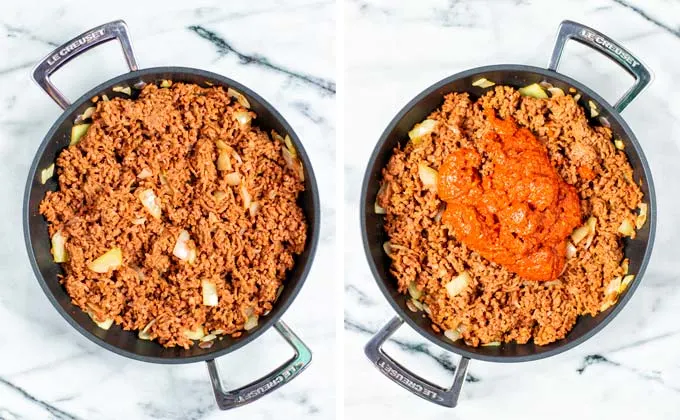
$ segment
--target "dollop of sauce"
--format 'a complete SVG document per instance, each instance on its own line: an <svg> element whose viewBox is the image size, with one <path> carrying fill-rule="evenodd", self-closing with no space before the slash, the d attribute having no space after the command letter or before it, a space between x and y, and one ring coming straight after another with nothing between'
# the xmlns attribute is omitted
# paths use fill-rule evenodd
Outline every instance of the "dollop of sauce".
<svg viewBox="0 0 680 420"><path fill-rule="evenodd" d="M564 181L550 162L546 148L527 128L520 127L511 116L504 120L497 117L493 108L484 111L492 128L476 141L476 147L464 147L448 155L440 168L437 187L440 198L448 204L441 220L461 242L487 259L503 266L527 280L545 281L557 278L563 271L566 261L566 239L581 222L579 199L575 188Z"/></svg>

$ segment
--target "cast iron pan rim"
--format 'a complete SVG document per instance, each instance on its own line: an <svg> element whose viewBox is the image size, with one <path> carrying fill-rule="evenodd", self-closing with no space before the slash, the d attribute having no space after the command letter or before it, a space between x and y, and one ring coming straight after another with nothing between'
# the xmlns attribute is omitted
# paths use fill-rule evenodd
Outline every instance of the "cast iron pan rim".
<svg viewBox="0 0 680 420"><path fill-rule="evenodd" d="M362 183L360 206L360 219L364 251L371 271L381 291L387 300L400 317L407 322L409 326L431 342L446 350L472 359L490 362L511 363L534 361L553 356L574 348L589 339L606 326L622 310L634 293L643 277L651 255L655 236L656 224L656 197L650 169L640 145L625 121L613 107L599 95L579 82L566 75L542 68L533 66L510 64L500 64L474 68L453 75L439 81L420 93L399 111L383 132L370 157ZM434 332L429 332L419 326L398 304L392 297L381 274L378 270L371 254L366 226L366 211L368 187L379 152L391 132L408 111L418 104L423 98L456 80L493 71L521 71L540 74L550 78L559 79L585 93L619 122L639 156L647 182L649 191L649 202L648 221L650 225L649 237L639 271L629 286L628 290L601 322L580 337L569 341L553 349L524 356L499 356L479 354L457 347L441 338L434 338Z"/></svg>
<svg viewBox="0 0 680 420"><path fill-rule="evenodd" d="M92 342L116 354L139 361L161 364L182 364L198 362L214 359L239 349L261 335L280 319L296 297L305 281L314 259L318 243L320 227L320 208L318 188L311 163L299 138L292 128L275 108L255 92L241 84L224 76L204 70L182 67L156 67L126 73L109 80L88 91L64 111L51 128L38 148L29 171L23 201L23 223L25 243L32 269L42 289L54 307L71 326ZM167 75L168 73L196 75L208 79L214 79L245 94L267 109L282 125L293 141L306 171L306 177L312 187L311 191L313 204L313 220L311 239L309 256L298 281L288 299L277 304L277 314L264 317L265 321L261 323L257 329L228 347L214 352L201 355L169 358L165 357L143 356L113 346L84 328L74 320L68 312L64 310L50 290L39 269L33 250L29 227L29 207L30 193L40 158L57 130L70 118L73 111L94 96L119 83L126 82L147 76L158 75Z"/></svg>

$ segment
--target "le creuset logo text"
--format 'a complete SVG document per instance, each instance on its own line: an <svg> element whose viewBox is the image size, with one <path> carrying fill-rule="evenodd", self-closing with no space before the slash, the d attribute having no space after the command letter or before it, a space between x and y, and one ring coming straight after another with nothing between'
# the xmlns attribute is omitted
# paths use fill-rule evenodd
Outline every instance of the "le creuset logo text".
<svg viewBox="0 0 680 420"><path fill-rule="evenodd" d="M434 391L430 389L426 388L421 385L416 383L408 378L404 377L400 372L394 369L387 363L384 360L380 359L377 361L377 365L383 372L383 373L394 378L401 383L407 387L433 400L442 400L442 398Z"/></svg>
<svg viewBox="0 0 680 420"><path fill-rule="evenodd" d="M297 363L292 366L266 383L254 389L238 396L238 401L243 402L260 396L269 390L283 383L298 371L303 364Z"/></svg>
<svg viewBox="0 0 680 420"><path fill-rule="evenodd" d="M62 58L81 45L90 43L96 40L104 35L104 29L100 29L100 30L90 33L75 41L68 45L63 48L57 53L48 58L47 63L50 66L57 62Z"/></svg>
<svg viewBox="0 0 680 420"><path fill-rule="evenodd" d="M615 54L634 68L641 64L636 60L629 54L621 48L609 41L608 41L601 36L594 33L585 29L580 32L582 36L609 50Z"/></svg>

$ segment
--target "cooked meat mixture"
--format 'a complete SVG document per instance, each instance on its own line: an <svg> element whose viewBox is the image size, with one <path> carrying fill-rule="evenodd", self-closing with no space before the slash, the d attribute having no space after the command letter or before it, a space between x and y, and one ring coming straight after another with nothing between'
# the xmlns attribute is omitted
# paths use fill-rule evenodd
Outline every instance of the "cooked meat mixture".
<svg viewBox="0 0 680 420"><path fill-rule="evenodd" d="M392 259L391 272L396 278L400 292L409 292L414 299L408 306L413 310L424 309L433 321L432 327L437 331L444 330L450 339L462 339L470 346L514 341L523 344L532 339L537 345L544 345L565 337L574 325L579 315L594 315L611 306L633 277L627 274L627 260L623 259L623 235L634 236L633 227L644 223L642 198L640 188L634 183L632 169L624 153L615 147L610 128L590 125L584 111L569 94L542 99L523 96L514 88L497 86L475 102L465 92L446 95L443 105L414 130L411 141L402 148L396 148L385 169L376 207L386 213L385 228L389 238L386 250ZM437 193L437 173L447 157L462 149L477 151L482 157L486 155L480 144L492 128L491 115L516 122L531 131L545 147L551 163L565 182L575 188L580 202L581 226L572 233L566 246L566 266L557 280L542 282L525 279L503 266L489 261L457 239L441 219L446 206ZM493 166L480 166L481 176L492 174Z"/></svg>
<svg viewBox="0 0 680 420"><path fill-rule="evenodd" d="M271 136L250 124L256 116L220 87L203 88L196 85L176 83L167 89L148 84L136 99L118 98L97 102L90 127L79 142L64 149L56 160L59 190L47 193L39 209L48 222L56 261L63 261L64 274L59 278L74 302L101 325L112 321L127 330L141 330L140 337L157 341L163 345L189 347L198 339L211 333L238 335L257 324L257 318L271 310L295 257L305 246L307 228L304 213L297 203L298 194L304 189L300 163L276 133Z"/></svg>

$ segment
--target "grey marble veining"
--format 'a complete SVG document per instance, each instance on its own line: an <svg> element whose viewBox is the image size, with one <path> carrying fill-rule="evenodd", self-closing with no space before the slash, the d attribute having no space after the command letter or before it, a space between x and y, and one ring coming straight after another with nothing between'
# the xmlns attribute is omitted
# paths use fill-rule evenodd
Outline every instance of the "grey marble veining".
<svg viewBox="0 0 680 420"><path fill-rule="evenodd" d="M49 2L31 0L18 2L3 2L0 6L0 174L0 217L3 221L3 244L0 250L1 289L0 294L0 419L178 419L215 419L220 418L269 419L286 412L286 418L335 418L335 395L333 369L327 368L334 362L334 308L323 301L333 286L324 274L324 267L334 264L334 182L332 169L335 164L335 59L332 47L335 35L334 1L270 0L254 2L185 1ZM169 65L200 68L220 73L247 85L271 102L294 128L302 140L314 166L320 190L324 223L314 266L301 293L282 319L310 346L315 356L310 368L285 387L255 403L227 414L216 410L206 368L203 363L174 366L151 365L122 358L92 344L63 321L44 296L30 268L23 241L21 222L21 203L28 167L41 140L62 111L29 79L33 65L59 44L92 27L121 17L128 23L140 68ZM218 359L225 386L235 388L261 376L284 361L291 351L273 330L243 349ZM111 42L71 62L56 74L53 82L72 100L97 84L127 70L118 46Z"/></svg>
<svg viewBox="0 0 680 420"><path fill-rule="evenodd" d="M434 419L502 418L509 419L575 419L629 418L666 419L677 418L680 407L680 364L674 350L680 345L680 329L675 321L680 315L680 266L675 243L680 231L680 219L677 177L680 154L680 106L679 93L680 60L675 52L680 50L680 1L607 0L587 1L446 1L394 2L387 0L348 0L345 5L346 23L352 30L346 32L346 88L345 121L351 121L353 136L345 141L345 219L348 228L345 239L345 392L346 416ZM651 165L659 207L657 237L652 260L639 290L615 320L595 337L571 351L541 361L518 364L471 363L459 406L453 410L437 407L411 395L388 380L368 363L362 352L363 344L395 314L377 287L365 260L357 221L359 212L359 189L367 161L377 139L394 115L415 95L438 80L468 68L491 64L513 63L547 66L558 23L565 19L575 20L598 29L626 46L653 70L657 80L622 113L637 136ZM414 371L441 385L450 386L458 357L441 349L407 327L402 327L386 350ZM632 79L614 64L582 46L569 44L561 61L560 70L591 87L612 102L632 84ZM370 104L370 112L356 104Z"/></svg>

